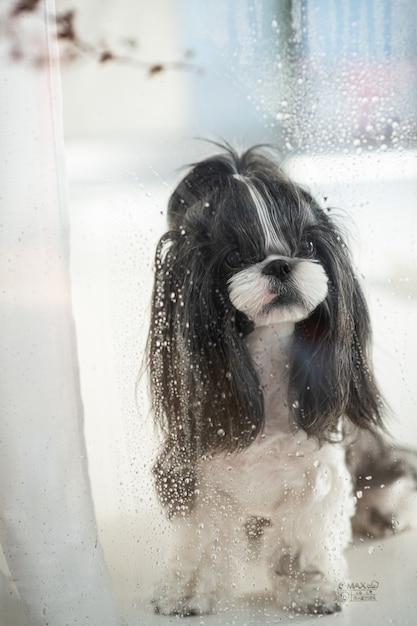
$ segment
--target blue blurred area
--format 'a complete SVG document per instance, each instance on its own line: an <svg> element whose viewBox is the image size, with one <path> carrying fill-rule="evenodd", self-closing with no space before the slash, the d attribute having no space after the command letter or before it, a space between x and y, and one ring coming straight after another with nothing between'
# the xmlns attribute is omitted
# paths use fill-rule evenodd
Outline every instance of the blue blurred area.
<svg viewBox="0 0 417 626"><path fill-rule="evenodd" d="M204 75L191 77L189 85L195 126L200 131L213 133L231 140L236 138L266 140L278 143L285 152L331 152L415 147L417 142L417 3L413 0L397 3L386 0L317 0L249 1L227 0L221 3L196 3L191 0L182 0L180 23L183 37L205 70Z"/></svg>
<svg viewBox="0 0 417 626"><path fill-rule="evenodd" d="M348 59L384 62L396 59L415 58L417 46L417 4L412 0L406 0L400 3L389 0L349 0L342 2L331 0L302 0L298 3L305 28L302 33L302 47L305 55L322 55L327 63L344 61Z"/></svg>
<svg viewBox="0 0 417 626"><path fill-rule="evenodd" d="M195 117L194 122L198 129L229 140L239 137L244 140L259 139L265 136L265 119L257 95L265 90L266 80L268 94L276 91L271 73L276 46L281 43L277 38L272 24L283 11L275 0L266 0L261 3L255 0L226 0L220 3L199 3L192 0L181 0L179 24L182 37L193 51L198 62L204 69L203 76L191 76L189 83Z"/></svg>

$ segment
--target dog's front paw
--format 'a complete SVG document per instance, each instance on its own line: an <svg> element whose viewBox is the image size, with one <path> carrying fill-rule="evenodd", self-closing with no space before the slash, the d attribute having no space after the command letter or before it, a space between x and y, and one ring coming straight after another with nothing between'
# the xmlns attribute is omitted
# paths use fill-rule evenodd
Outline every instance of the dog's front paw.
<svg viewBox="0 0 417 626"><path fill-rule="evenodd" d="M282 580L283 584L278 594L278 599L284 609L292 613L301 614L312 614L323 615L330 614L341 611L342 607L337 593L336 584L326 580L320 572L310 572L304 573L294 579L289 578Z"/></svg>
<svg viewBox="0 0 417 626"><path fill-rule="evenodd" d="M203 615L212 613L214 608L214 602L209 596L203 597L198 597L194 595L180 597L176 596L160 595L152 600L154 612L158 614L185 617Z"/></svg>
<svg viewBox="0 0 417 626"><path fill-rule="evenodd" d="M319 586L311 588L309 586L300 588L299 593L293 603L291 609L293 612L310 614L325 615L341 611L342 607L333 585L327 583L323 583Z"/></svg>

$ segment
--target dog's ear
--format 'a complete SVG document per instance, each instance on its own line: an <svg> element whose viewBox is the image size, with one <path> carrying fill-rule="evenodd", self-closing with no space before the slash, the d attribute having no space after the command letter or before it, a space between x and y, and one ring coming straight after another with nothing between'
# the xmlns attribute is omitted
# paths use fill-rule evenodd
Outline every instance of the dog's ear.
<svg viewBox="0 0 417 626"><path fill-rule="evenodd" d="M321 214L320 234L318 255L329 277L329 289L327 298L313 313L311 317L297 325L294 340L292 370L290 378L290 405L300 426L309 434L320 439L326 439L337 433L340 417L345 415L358 427L371 430L382 425L383 401L376 384L372 370L370 354L371 331L369 314L364 295L352 268L349 252L340 234L325 215Z"/></svg>
<svg viewBox="0 0 417 626"><path fill-rule="evenodd" d="M165 496L165 502L174 511L185 506L191 497L193 466L203 453L222 450L231 451L248 446L260 431L263 421L263 398L256 373L243 338L242 319L236 319L236 313L213 268L208 267L200 249L187 234L171 231L162 238L157 248L150 333L147 348L152 403L155 416L165 436L165 442L155 469L159 478L168 466L175 479L166 475L165 483L176 483L177 487ZM188 476L180 480L184 467ZM163 460L168 457L172 460L168 464Z"/></svg>

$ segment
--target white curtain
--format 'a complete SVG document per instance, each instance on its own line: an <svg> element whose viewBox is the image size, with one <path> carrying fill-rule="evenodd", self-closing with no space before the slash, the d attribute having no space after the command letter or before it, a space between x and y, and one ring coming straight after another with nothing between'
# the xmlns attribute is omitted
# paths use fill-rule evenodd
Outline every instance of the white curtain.
<svg viewBox="0 0 417 626"><path fill-rule="evenodd" d="M59 626L86 625L115 626L121 623L114 604L108 575L98 537L88 475L83 430L83 412L80 390L68 268L69 251L59 73L53 25L54 5L50 0L42 0L36 11L21 17L23 41L13 32L16 20L11 19L11 8L20 3L3 0L1 9L0 86L0 158L1 162L0 221L0 407L0 544L5 558L0 563L0 622L2 626ZM16 60L18 44L28 55Z"/></svg>

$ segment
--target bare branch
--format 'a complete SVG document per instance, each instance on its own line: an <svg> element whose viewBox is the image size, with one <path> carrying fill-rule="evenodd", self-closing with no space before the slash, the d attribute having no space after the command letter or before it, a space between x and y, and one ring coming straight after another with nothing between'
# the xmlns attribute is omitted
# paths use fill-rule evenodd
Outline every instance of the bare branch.
<svg viewBox="0 0 417 626"><path fill-rule="evenodd" d="M47 20L55 21L56 29L56 36L61 45L61 59L64 63L73 62L82 58L91 58L102 64L114 63L133 67L145 72L151 77L158 75L165 71L189 71L201 74L203 69L191 61L194 53L188 49L184 56L184 60L165 62L148 62L130 54L121 54L117 52L110 46L101 46L93 43L81 37L76 25L76 11L72 9L56 13L55 17L47 15ZM42 9L40 0L17 0L8 16L9 26L6 31L11 41L11 50L10 55L13 60L20 61L29 59L34 65L39 66L39 58L31 47L26 45L24 39L19 36L19 20L23 14L31 13L40 19L45 19ZM137 48L137 41L130 38L123 41L129 44L130 51Z"/></svg>

